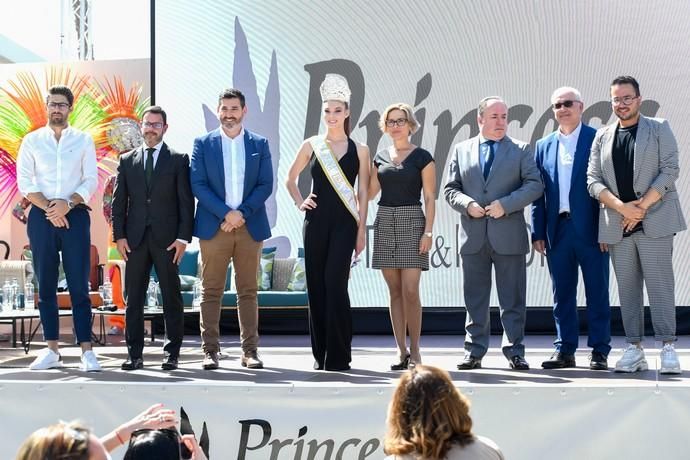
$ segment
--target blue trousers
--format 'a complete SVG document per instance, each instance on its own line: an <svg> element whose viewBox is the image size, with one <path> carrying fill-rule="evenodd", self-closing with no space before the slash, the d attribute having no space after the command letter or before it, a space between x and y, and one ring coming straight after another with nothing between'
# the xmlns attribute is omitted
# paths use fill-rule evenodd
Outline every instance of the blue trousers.
<svg viewBox="0 0 690 460"><path fill-rule="evenodd" d="M87 210L80 208L73 209L66 216L69 223L69 229L55 227L46 219L44 211L34 205L30 211L27 224L27 231L32 252L34 270L39 284L38 305L45 340L59 340L59 318L57 300L58 271L61 252L63 266L71 298L74 328L78 344L91 341L92 314L89 293L90 244L90 217Z"/></svg>
<svg viewBox="0 0 690 460"><path fill-rule="evenodd" d="M570 219L559 218L554 243L547 253L547 259L552 281L554 297L554 307L553 312L558 338L554 341L555 349L565 354L574 354L578 346L579 332L579 324L577 307L578 266L581 270L584 284L587 308L588 344L593 350L608 355L610 348L610 309L608 285L609 281L609 257L607 253L602 253L598 246L585 241L578 235Z"/></svg>

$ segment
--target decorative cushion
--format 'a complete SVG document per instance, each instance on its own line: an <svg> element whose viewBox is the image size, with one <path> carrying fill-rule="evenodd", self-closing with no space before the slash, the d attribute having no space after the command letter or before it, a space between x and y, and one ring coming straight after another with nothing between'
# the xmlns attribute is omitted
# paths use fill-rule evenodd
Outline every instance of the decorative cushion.
<svg viewBox="0 0 690 460"><path fill-rule="evenodd" d="M306 285L305 261L304 257L298 257L295 262L293 268L291 277L289 282L287 286L287 291L306 291Z"/></svg>
<svg viewBox="0 0 690 460"><path fill-rule="evenodd" d="M226 281L224 290L226 291L235 290L234 287L234 279L232 275L232 264L230 264L227 269L226 276Z"/></svg>
<svg viewBox="0 0 690 460"><path fill-rule="evenodd" d="M273 246L272 248L263 248L262 250L259 267L257 274L257 286L258 290L265 291L271 290L272 280L272 273L276 250Z"/></svg>
<svg viewBox="0 0 690 460"><path fill-rule="evenodd" d="M58 279L57 290L61 292L67 290L67 284L66 277L63 266L61 260L58 266ZM30 270L32 274L36 272L33 267L33 259L32 250L29 248L23 248L21 259L31 262ZM38 287L38 280L36 276L32 276L32 282L34 286Z"/></svg>
<svg viewBox="0 0 690 460"><path fill-rule="evenodd" d="M198 267L199 249L186 249L184 253L181 261L179 267L179 275L190 275L194 277L198 276L199 267Z"/></svg>
<svg viewBox="0 0 690 460"><path fill-rule="evenodd" d="M271 291L287 291L288 284L292 276L293 266L295 262L295 258L289 258L285 259L275 257L272 272L272 282Z"/></svg>
<svg viewBox="0 0 690 460"><path fill-rule="evenodd" d="M198 278L194 276L181 274L179 275L181 287L181 291L193 291L193 287Z"/></svg>

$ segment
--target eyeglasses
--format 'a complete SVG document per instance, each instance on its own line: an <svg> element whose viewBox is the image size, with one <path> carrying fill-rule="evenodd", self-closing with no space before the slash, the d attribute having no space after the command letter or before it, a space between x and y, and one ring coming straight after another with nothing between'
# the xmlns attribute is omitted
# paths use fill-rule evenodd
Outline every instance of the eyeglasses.
<svg viewBox="0 0 690 460"><path fill-rule="evenodd" d="M160 122L143 122L142 125L143 127L147 128L162 129L164 125L164 123Z"/></svg>
<svg viewBox="0 0 690 460"><path fill-rule="evenodd" d="M69 103L60 102L58 103L54 102L50 102L46 104L49 109L58 109L62 110L66 109L71 106L70 105Z"/></svg>
<svg viewBox="0 0 690 460"><path fill-rule="evenodd" d="M638 98L640 96L625 96L621 98L617 97L612 98L611 101L612 105L621 105L621 104L626 106L631 104L634 100Z"/></svg>
<svg viewBox="0 0 690 460"><path fill-rule="evenodd" d="M409 121L405 118L394 119L387 119L385 123L387 127L395 127L393 126L401 127L405 126L405 124Z"/></svg>
<svg viewBox="0 0 690 460"><path fill-rule="evenodd" d="M579 101L569 100L565 100L565 101L552 104L553 108L557 110L561 109L561 107L570 108L574 105L575 102L581 102Z"/></svg>

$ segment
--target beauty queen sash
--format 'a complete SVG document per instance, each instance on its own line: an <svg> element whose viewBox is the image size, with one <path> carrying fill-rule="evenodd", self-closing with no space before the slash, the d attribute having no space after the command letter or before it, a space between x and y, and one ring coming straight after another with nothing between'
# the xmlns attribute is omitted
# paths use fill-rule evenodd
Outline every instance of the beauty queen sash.
<svg viewBox="0 0 690 460"><path fill-rule="evenodd" d="M325 136L312 136L309 141L323 171L334 189L341 200L358 224L359 224L359 216L356 202L354 189L347 179L330 147L325 140Z"/></svg>

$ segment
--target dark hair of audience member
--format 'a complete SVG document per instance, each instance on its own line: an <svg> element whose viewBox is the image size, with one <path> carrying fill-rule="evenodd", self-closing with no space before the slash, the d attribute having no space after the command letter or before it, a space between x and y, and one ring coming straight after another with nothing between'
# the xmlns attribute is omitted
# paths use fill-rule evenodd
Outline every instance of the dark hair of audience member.
<svg viewBox="0 0 690 460"><path fill-rule="evenodd" d="M179 436L175 430L142 430L139 432L134 432L131 438L123 460L181 460L180 440Z"/></svg>
<svg viewBox="0 0 690 460"><path fill-rule="evenodd" d="M401 376L399 384L395 391L389 408L388 421L388 429L384 441L384 452L388 455L399 455L412 454L428 460L442 460L454 444L464 446L474 441L472 431L472 421L469 414L469 400L455 387L446 371L430 366L419 365Z"/></svg>

